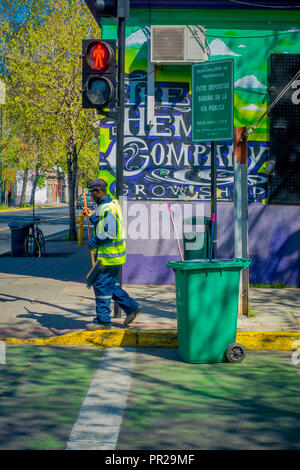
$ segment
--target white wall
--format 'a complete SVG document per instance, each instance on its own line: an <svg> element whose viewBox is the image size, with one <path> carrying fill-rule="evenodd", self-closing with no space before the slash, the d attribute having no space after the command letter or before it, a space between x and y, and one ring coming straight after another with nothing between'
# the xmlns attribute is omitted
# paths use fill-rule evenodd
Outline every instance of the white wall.
<svg viewBox="0 0 300 470"><path fill-rule="evenodd" d="M38 204L42 204L46 202L47 198L47 190L46 185L45 187L36 189L35 198L35 203ZM23 184L23 172L17 172L17 183L16 187L17 191L16 195L17 201L15 202L19 203L21 197ZM25 202L28 203L30 202L32 190L33 180L33 173L29 171L29 180L26 187L26 198Z"/></svg>

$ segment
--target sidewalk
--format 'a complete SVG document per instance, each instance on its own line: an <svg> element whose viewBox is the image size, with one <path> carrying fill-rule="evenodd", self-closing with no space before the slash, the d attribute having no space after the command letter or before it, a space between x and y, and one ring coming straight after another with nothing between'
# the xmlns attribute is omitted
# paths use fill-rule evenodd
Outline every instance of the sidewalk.
<svg viewBox="0 0 300 470"><path fill-rule="evenodd" d="M37 204L35 205L35 209L48 208L63 207L68 206L68 203L45 203L41 204ZM29 210L33 211L32 210L32 206L30 207L21 207L13 205L8 208L9 209L0 210L0 213L20 211Z"/></svg>
<svg viewBox="0 0 300 470"><path fill-rule="evenodd" d="M129 327L123 328L124 313L121 318L113 318L113 330L90 332L85 330L86 324L92 321L95 310L94 291L85 286L85 277L90 268L91 261L86 242L84 246L79 247L76 242L66 242L61 235L46 241L47 256L41 259L15 258L8 256L0 256L0 298L1 304L0 339L15 342L21 341L54 344L65 344L69 345L88 344L99 346L116 346L177 347L177 332L175 286L137 285L124 285L125 290L143 306L143 311ZM237 341L252 349L274 349L291 350L293 342L300 339L300 289L266 289L250 288L251 311L253 316L238 318L238 328Z"/></svg>

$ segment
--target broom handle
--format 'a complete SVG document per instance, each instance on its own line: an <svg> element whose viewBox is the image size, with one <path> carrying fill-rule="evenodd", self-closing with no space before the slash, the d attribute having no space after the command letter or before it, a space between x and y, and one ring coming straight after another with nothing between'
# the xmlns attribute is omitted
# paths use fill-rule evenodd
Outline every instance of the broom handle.
<svg viewBox="0 0 300 470"><path fill-rule="evenodd" d="M213 253L213 249L214 233L215 215L215 213L212 213L211 218L211 229L210 252L210 262L212 259Z"/></svg>
<svg viewBox="0 0 300 470"><path fill-rule="evenodd" d="M86 214L87 227L88 231L88 238L90 241L91 236L90 231L89 218ZM95 263L94 254L92 250L90 250L92 262L92 265L96 264ZM85 209L87 209L86 197L85 194L83 194L84 204Z"/></svg>
<svg viewBox="0 0 300 470"><path fill-rule="evenodd" d="M182 261L184 261L184 259L180 245L179 240L177 233L176 228L174 221L170 204L168 204L168 208L174 232L178 248L181 260Z"/></svg>

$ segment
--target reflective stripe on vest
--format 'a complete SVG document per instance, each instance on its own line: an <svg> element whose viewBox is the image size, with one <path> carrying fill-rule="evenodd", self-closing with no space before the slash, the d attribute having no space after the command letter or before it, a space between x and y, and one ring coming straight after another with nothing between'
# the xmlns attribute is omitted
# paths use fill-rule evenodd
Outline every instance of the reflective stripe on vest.
<svg viewBox="0 0 300 470"><path fill-rule="evenodd" d="M99 215L99 221L97 225L97 234L100 235L104 232L104 228L109 222L104 215L104 214L108 212L115 218L114 227L109 227L111 232L116 236L109 241L104 245L100 246L95 250L97 259L101 259L102 265L118 265L126 263L126 251L125 232L121 210L121 209L117 200L113 200L100 206ZM115 225L117 225L117 233L114 233L116 230Z"/></svg>

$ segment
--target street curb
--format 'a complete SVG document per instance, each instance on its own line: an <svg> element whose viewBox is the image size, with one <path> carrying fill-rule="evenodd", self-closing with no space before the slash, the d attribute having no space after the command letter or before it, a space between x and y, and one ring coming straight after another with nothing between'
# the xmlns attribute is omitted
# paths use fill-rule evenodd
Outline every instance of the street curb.
<svg viewBox="0 0 300 470"><path fill-rule="evenodd" d="M0 210L0 214L2 213L11 212L20 211L31 210L32 212L33 208L32 207L28 208L28 207L24 208L13 208L4 210ZM60 204L62 205L48 206L40 206L38 205L34 207L37 209L44 209L62 207L68 207L68 204Z"/></svg>
<svg viewBox="0 0 300 470"><path fill-rule="evenodd" d="M20 339L21 338L8 338L2 339L2 342L13 344L28 344L62 346L81 346L85 345L99 347L126 347L163 348L177 348L177 330L141 330L114 328L114 329L91 331L86 330L53 337ZM251 350L269 350L292 351L297 349L296 341L300 341L300 333L294 332L238 332L236 338L236 342L243 344L246 349Z"/></svg>

